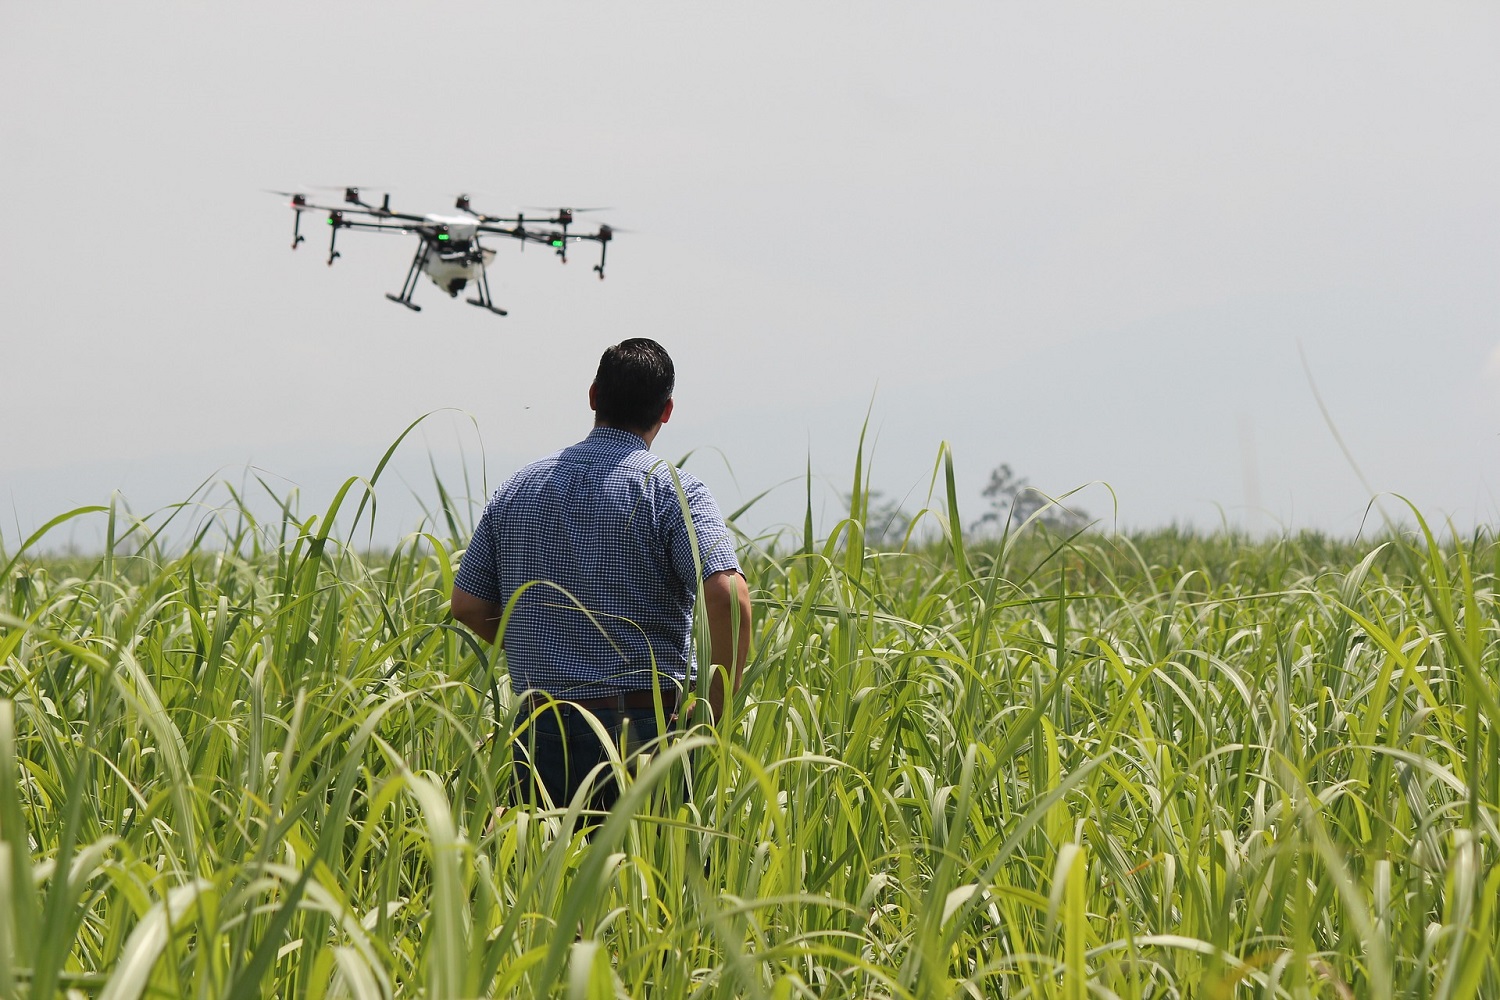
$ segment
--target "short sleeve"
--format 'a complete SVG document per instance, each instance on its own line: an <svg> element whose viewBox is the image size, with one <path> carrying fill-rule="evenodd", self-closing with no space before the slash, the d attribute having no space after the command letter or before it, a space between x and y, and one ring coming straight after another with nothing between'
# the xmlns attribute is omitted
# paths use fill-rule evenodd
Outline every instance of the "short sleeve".
<svg viewBox="0 0 1500 1000"><path fill-rule="evenodd" d="M496 534L493 522L495 506L492 502L486 509L463 556L454 582L456 587L478 598L495 603L500 602L502 598L495 559L495 542Z"/></svg>
<svg viewBox="0 0 1500 1000"><path fill-rule="evenodd" d="M717 503L706 485L685 473L679 473L692 521L701 565L701 577L706 578L714 573L739 570L733 536L727 526ZM673 565L680 579L686 583L697 584L697 563L694 558L692 540L681 517L681 508L675 489L671 489L669 519L673 529L670 533L670 552Z"/></svg>

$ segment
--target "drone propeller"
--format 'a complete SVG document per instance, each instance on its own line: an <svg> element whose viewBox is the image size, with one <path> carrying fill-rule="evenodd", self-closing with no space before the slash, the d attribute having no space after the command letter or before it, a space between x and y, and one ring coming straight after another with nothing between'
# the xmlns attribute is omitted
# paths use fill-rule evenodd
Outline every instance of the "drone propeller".
<svg viewBox="0 0 1500 1000"><path fill-rule="evenodd" d="M395 186L368 184L359 184L357 185L303 185L306 189L311 190L343 193L352 189L357 191L372 190L395 190Z"/></svg>
<svg viewBox="0 0 1500 1000"><path fill-rule="evenodd" d="M323 185L306 185L304 190L342 193L343 202L371 212L389 212L389 192L393 189L383 185L343 185L339 186ZM366 201L361 193L367 191L384 191L383 205L378 207Z"/></svg>
<svg viewBox="0 0 1500 1000"><path fill-rule="evenodd" d="M555 213L553 217L547 220L551 224L563 226L565 236L567 227L573 223L575 214L578 214L614 210L607 207L585 207L581 208L567 207L525 206L527 210L547 211Z"/></svg>
<svg viewBox="0 0 1500 1000"><path fill-rule="evenodd" d="M268 189L262 189L265 193L269 193L284 197L291 198L289 206L299 211L313 207L308 205L306 194L300 192L284 191Z"/></svg>
<svg viewBox="0 0 1500 1000"><path fill-rule="evenodd" d="M369 211L384 214L390 214L390 194L388 190L383 193L381 206L377 207L363 200L360 194L362 188L356 187L348 187L344 189L344 201L359 206Z"/></svg>
<svg viewBox="0 0 1500 1000"><path fill-rule="evenodd" d="M458 196L455 202L455 208L471 216L484 223L524 222L524 212L518 211L512 216L498 215L491 215L474 209L472 205L472 195L466 193Z"/></svg>

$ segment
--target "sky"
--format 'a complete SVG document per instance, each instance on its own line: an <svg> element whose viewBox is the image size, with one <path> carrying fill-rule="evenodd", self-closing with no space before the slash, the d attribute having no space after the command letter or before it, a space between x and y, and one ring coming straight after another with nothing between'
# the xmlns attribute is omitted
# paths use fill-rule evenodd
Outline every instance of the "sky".
<svg viewBox="0 0 1500 1000"><path fill-rule="evenodd" d="M94 3L0 4L0 344L0 543L8 548L54 515L117 495L139 514L188 498L205 480L298 493L305 513L321 510L348 476L367 476L404 429L420 419L379 484L381 538L416 527L436 470L450 490L477 500L516 467L587 433L586 388L603 347L633 335L659 339L678 363L677 408L655 449L704 477L729 510L770 489L741 519L752 532L801 522L809 468L822 527L835 523L864 428L869 484L914 510L923 506L942 447L952 448L963 516L978 519L990 470L1003 463L1118 530L1174 524L1352 535L1365 524L1373 490L1463 527L1500 521L1500 7L1482 3L665 3ZM283 190L352 184L390 193L396 210L446 212L459 192L493 215L522 206L606 206L588 219L620 227L602 283L586 246L565 267L544 253L499 244L490 284L504 319L448 299L424 277L415 314L390 303L414 251L412 238L344 232L331 269L317 217L295 254Z"/></svg>

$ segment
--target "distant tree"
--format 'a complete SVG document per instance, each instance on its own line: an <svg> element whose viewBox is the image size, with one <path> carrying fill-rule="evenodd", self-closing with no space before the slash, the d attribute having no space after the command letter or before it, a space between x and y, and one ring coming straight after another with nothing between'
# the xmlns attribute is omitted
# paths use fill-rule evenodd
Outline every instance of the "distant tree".
<svg viewBox="0 0 1500 1000"><path fill-rule="evenodd" d="M1029 485L1028 479L1017 475L1006 462L991 471L990 481L980 493L989 501L989 509L971 526L976 532L990 526L1003 533L1008 527L1013 530L1035 517L1035 521L1053 530L1072 533L1088 523L1089 518L1085 511L1052 502L1044 493Z"/></svg>
<svg viewBox="0 0 1500 1000"><path fill-rule="evenodd" d="M888 497L880 490L871 490L867 495L867 513L863 527L866 546L880 548L903 543L913 518L896 500ZM850 504L851 498L845 494L845 505Z"/></svg>

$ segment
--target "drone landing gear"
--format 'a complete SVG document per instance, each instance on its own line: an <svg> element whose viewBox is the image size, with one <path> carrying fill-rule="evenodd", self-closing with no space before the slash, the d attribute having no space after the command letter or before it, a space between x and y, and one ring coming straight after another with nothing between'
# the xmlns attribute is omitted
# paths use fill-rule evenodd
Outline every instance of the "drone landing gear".
<svg viewBox="0 0 1500 1000"><path fill-rule="evenodd" d="M591 268L598 276L600 280L604 279L605 275L604 271L607 252L608 242L612 235L612 231L607 227L601 226L601 231L599 239L601 250L601 254L599 264Z"/></svg>
<svg viewBox="0 0 1500 1000"><path fill-rule="evenodd" d="M421 272L421 266L426 259L427 248L425 243L420 243L403 285L399 296L386 293L385 297L389 300L402 305L413 311L421 311L421 307L412 301L412 296Z"/></svg>
<svg viewBox="0 0 1500 1000"><path fill-rule="evenodd" d="M494 305L490 295L486 273L481 269L479 277L476 283L477 298L465 299L468 303L488 310L500 316L508 315L507 310Z"/></svg>

